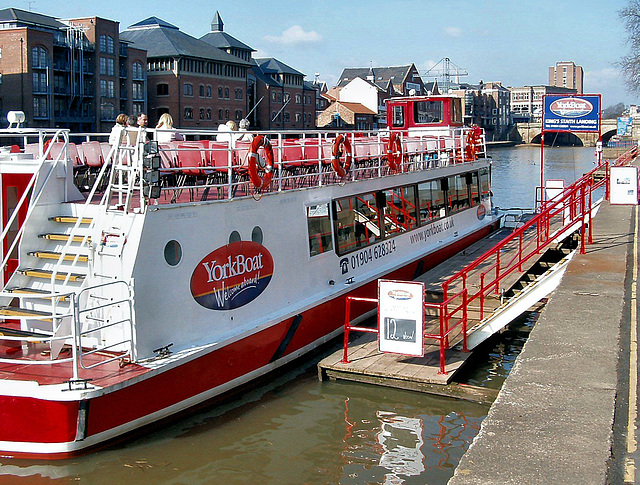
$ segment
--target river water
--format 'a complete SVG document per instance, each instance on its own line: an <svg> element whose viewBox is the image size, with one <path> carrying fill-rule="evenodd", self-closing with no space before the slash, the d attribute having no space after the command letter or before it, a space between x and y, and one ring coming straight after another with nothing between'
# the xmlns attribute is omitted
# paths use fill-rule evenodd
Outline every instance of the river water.
<svg viewBox="0 0 640 485"><path fill-rule="evenodd" d="M412 392L344 382L318 382L315 364L322 358L340 347L341 342L335 342L270 379L268 384L249 390L240 397L123 444L72 460L52 462L0 460L0 483L36 484L40 483L133 484L343 484L347 485L390 484L445 484L476 434L489 407ZM504 209L534 207L535 186L539 184L539 147L523 147L492 149L494 204ZM499 388L510 370L536 319L536 314L530 312L511 324L507 331L491 339L475 352L471 365L462 377L469 384ZM545 148L545 173L547 179L563 179L569 184L593 167L593 148Z"/></svg>

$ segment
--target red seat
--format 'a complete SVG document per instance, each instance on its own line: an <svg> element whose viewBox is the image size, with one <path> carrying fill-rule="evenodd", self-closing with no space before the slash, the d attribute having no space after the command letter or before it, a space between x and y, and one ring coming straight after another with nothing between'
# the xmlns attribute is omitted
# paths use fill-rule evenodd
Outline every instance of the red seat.
<svg viewBox="0 0 640 485"><path fill-rule="evenodd" d="M20 147L19 146L14 144L15 145L11 145L10 153L20 153L21 151Z"/></svg>
<svg viewBox="0 0 640 485"><path fill-rule="evenodd" d="M178 167L180 167L183 174L188 175L203 175L204 171L197 167L201 167L206 164L206 156L204 144L197 142L182 142L178 145L177 160Z"/></svg>
<svg viewBox="0 0 640 485"><path fill-rule="evenodd" d="M80 146L82 150L84 163L90 167L101 167L104 163L104 159L102 149L99 141L90 141L88 142L83 142Z"/></svg>
<svg viewBox="0 0 640 485"><path fill-rule="evenodd" d="M303 165L304 158L302 145L295 141L285 141L281 147L282 153L282 161L284 166L293 167L298 167Z"/></svg>
<svg viewBox="0 0 640 485"><path fill-rule="evenodd" d="M72 160L74 166L78 166L83 165L83 160L80 159L78 152L74 143L68 143L66 148L67 152L67 158ZM51 148L49 152L49 159L58 159L61 155L64 150L65 144L64 142L55 142L51 144Z"/></svg>

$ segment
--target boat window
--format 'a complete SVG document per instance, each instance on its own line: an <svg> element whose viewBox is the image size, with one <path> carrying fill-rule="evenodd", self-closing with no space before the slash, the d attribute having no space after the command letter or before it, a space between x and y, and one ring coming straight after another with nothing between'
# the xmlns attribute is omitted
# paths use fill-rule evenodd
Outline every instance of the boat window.
<svg viewBox="0 0 640 485"><path fill-rule="evenodd" d="M393 236L417 227L417 214L415 198L415 186L412 185L383 191L383 197L379 198L384 201L384 204L380 204L384 222L384 229L385 236Z"/></svg>
<svg viewBox="0 0 640 485"><path fill-rule="evenodd" d="M438 123L442 122L443 118L443 101L421 101L414 103L414 116L415 122L419 124Z"/></svg>
<svg viewBox="0 0 640 485"><path fill-rule="evenodd" d="M462 100L458 98L452 98L451 101L451 123L462 123Z"/></svg>
<svg viewBox="0 0 640 485"><path fill-rule="evenodd" d="M375 193L367 193L335 200L334 219L337 248L340 255L363 247L380 240L382 236L378 221L378 211Z"/></svg>
<svg viewBox="0 0 640 485"><path fill-rule="evenodd" d="M392 127L404 127L404 106L400 105L396 105L392 107Z"/></svg>
<svg viewBox="0 0 640 485"><path fill-rule="evenodd" d="M457 212L470 207L470 203L468 187L465 174L457 175L448 177L448 184L447 199L449 212Z"/></svg>
<svg viewBox="0 0 640 485"><path fill-rule="evenodd" d="M472 205L475 206L479 204L481 199L480 198L479 183L478 172L472 172L469 174L469 185L470 189L471 201Z"/></svg>
<svg viewBox="0 0 640 485"><path fill-rule="evenodd" d="M418 203L419 207L421 224L426 224L438 219L446 216L445 194L441 180L432 180L418 184Z"/></svg>
<svg viewBox="0 0 640 485"><path fill-rule="evenodd" d="M331 235L331 224L329 214L329 204L327 203L307 207L307 221L309 240L309 250L311 256L323 253L333 249L333 243Z"/></svg>
<svg viewBox="0 0 640 485"><path fill-rule="evenodd" d="M229 241L230 245L232 243L241 241L241 236L238 231L232 231L229 237Z"/></svg>
<svg viewBox="0 0 640 485"><path fill-rule="evenodd" d="M484 200L490 198L490 185L489 170L486 168L484 168L479 170L480 187L481 199Z"/></svg>
<svg viewBox="0 0 640 485"><path fill-rule="evenodd" d="M259 226L255 226L252 231L251 238L252 241L258 244L262 244L263 240L263 232L261 228Z"/></svg>
<svg viewBox="0 0 640 485"><path fill-rule="evenodd" d="M182 257L182 250L181 246L179 242L175 240L171 240L165 245L164 252L164 257L166 262L171 266L175 266L181 261Z"/></svg>

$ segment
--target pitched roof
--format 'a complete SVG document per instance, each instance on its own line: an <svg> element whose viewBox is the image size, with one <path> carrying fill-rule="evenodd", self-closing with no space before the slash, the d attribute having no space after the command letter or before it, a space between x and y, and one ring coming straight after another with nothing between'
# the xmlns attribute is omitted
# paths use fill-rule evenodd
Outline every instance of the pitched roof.
<svg viewBox="0 0 640 485"><path fill-rule="evenodd" d="M278 73L283 73L304 76L306 75L294 69L275 58L257 58L253 60L256 62L256 63L265 74Z"/></svg>
<svg viewBox="0 0 640 485"><path fill-rule="evenodd" d="M336 103L342 106L355 113L360 114L364 114L377 115L378 113L366 107L360 103L353 102L349 102L337 101Z"/></svg>
<svg viewBox="0 0 640 485"><path fill-rule="evenodd" d="M217 10L211 25L211 31L199 39L221 49L234 48L253 52L255 50L224 31L224 24L218 11Z"/></svg>
<svg viewBox="0 0 640 485"><path fill-rule="evenodd" d="M174 56L193 57L249 66L249 63L235 56L229 54L203 41L182 32L175 26L155 17L151 17L131 26L126 30L120 33L120 38L133 43L134 47L147 50L147 58Z"/></svg>
<svg viewBox="0 0 640 485"><path fill-rule="evenodd" d="M280 87L283 85L277 81L270 76L265 73L255 61L255 59L252 59L252 66L251 70L257 79L267 85L276 87Z"/></svg>
<svg viewBox="0 0 640 485"><path fill-rule="evenodd" d="M211 31L200 38L200 40L205 42L217 48L227 48L231 47L243 50L252 51L252 52L256 50L240 41L231 35L225 32L219 31Z"/></svg>
<svg viewBox="0 0 640 485"><path fill-rule="evenodd" d="M406 78L414 64L403 66L383 67L349 68L345 68L342 73L339 79L338 86L343 86L358 76L366 81L372 70L374 78L373 82L384 90L388 89L389 82L396 84L401 84Z"/></svg>
<svg viewBox="0 0 640 485"><path fill-rule="evenodd" d="M0 23L16 23L16 25L21 27L36 26L46 27L57 30L67 26L53 17L15 8L6 8L1 10L0 11Z"/></svg>

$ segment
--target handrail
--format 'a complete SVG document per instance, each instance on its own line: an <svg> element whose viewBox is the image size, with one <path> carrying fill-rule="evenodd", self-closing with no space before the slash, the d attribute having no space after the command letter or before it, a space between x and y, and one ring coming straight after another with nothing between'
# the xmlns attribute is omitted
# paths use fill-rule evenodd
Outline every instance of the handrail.
<svg viewBox="0 0 640 485"><path fill-rule="evenodd" d="M561 236L579 224L581 237L580 251L584 254L586 244L592 243L592 227L591 220L593 208L593 190L608 184L609 172L609 162L604 161L570 185L560 194L542 205L540 212L514 231L501 241L472 262L442 283L443 297L446 301L449 297L448 294L455 282L461 282L463 290L467 290L467 277L491 258L496 259L480 273L480 289L469 295L465 306L476 300L480 299L480 320L484 318L485 297L492 291L499 292L500 283L507 277L515 272L522 271L522 265L544 250ZM514 242L518 245L516 254L507 261L501 261L500 254L505 247ZM639 154L635 147L614 162L614 166L627 163ZM525 234L535 231L534 237L525 244ZM596 172L604 172L602 179L595 182ZM560 226L551 231L554 219ZM585 226L588 222L589 228L588 238L585 232ZM488 282L487 278L491 273L495 273ZM460 310L459 306L451 314Z"/></svg>
<svg viewBox="0 0 640 485"><path fill-rule="evenodd" d="M51 143L41 157L38 165L27 185L22 195L13 211L0 236L0 244L3 244L6 237L13 223L18 216L20 210L25 203L43 165L47 162L52 147ZM30 218L33 211L28 209L25 218L18 231L12 243L2 261L0 268L4 268L23 233L27 222ZM51 166L45 177L40 190L29 202L30 209L35 207L42 193L56 166L60 161L63 151L57 154L57 158L52 161ZM56 131L53 137L56 140L60 134L68 143L68 130L61 129Z"/></svg>

